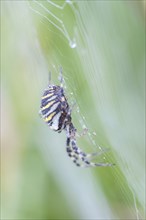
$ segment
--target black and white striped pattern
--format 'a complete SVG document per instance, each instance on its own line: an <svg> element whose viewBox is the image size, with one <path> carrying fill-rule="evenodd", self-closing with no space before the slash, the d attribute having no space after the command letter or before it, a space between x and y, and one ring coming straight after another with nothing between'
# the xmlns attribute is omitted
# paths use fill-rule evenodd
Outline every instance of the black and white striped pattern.
<svg viewBox="0 0 146 220"><path fill-rule="evenodd" d="M49 126L52 129L59 132L63 129L64 129L64 122L68 112L69 107L65 97L64 94L63 90L60 86L50 85L49 85L47 89L45 91L42 97L41 104L41 108L40 112L44 120Z"/></svg>
<svg viewBox="0 0 146 220"><path fill-rule="evenodd" d="M44 121L49 125L49 127L55 131L62 132L60 131L65 130L67 138L66 143L66 150L68 155L78 167L84 167L111 166L115 164L101 163L97 163L91 162L91 160L94 156L98 156L99 154L100 153L95 153L87 154L83 152L82 151L77 145L76 140L76 129L73 124L72 122L71 115L72 108L70 108L66 98L64 94L63 83L62 70L61 72L60 80L61 84L60 86L50 85L50 82L48 88L45 90L41 100L41 107L40 112Z"/></svg>

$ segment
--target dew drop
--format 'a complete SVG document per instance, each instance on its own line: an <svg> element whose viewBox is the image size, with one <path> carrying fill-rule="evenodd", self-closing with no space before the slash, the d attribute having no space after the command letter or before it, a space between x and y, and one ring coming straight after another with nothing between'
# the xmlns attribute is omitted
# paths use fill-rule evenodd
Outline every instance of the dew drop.
<svg viewBox="0 0 146 220"><path fill-rule="evenodd" d="M71 40L69 44L71 48L76 48L77 45L76 44L75 40L72 41Z"/></svg>
<svg viewBox="0 0 146 220"><path fill-rule="evenodd" d="M93 135L96 136L96 132L93 132Z"/></svg>

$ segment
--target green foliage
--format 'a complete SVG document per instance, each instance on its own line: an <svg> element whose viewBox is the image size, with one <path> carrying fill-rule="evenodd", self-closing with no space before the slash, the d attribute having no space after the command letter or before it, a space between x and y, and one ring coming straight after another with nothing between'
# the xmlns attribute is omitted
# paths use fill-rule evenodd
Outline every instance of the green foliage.
<svg viewBox="0 0 146 220"><path fill-rule="evenodd" d="M56 1L52 4L48 1L4 1L0 3L2 7L1 22L1 44L2 64L1 68L2 76L2 167L2 219L144 219L144 193L145 187L144 176L145 172L144 137L144 90L145 86L144 79L144 17L142 1L76 1L72 2ZM90 133L85 137L80 138L78 142L79 146L89 152L100 151L99 146L110 148L109 152L100 156L97 160L116 163L116 167L110 167L90 169L80 169L74 166L67 156L65 149L66 134L59 134L49 130L38 116L40 100L43 90L47 85L48 71L51 70L53 83L58 84L59 66L62 66L65 80L66 92L70 103L76 100L77 106L73 113L73 121L79 132L82 130L82 126L87 126ZM96 136L92 135L93 130Z"/></svg>

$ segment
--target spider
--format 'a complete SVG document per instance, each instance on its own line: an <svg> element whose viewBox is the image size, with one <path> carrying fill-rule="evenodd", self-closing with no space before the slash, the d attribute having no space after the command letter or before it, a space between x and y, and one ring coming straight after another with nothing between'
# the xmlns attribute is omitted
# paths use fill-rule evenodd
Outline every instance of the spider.
<svg viewBox="0 0 146 220"><path fill-rule="evenodd" d="M103 163L95 163L90 161L94 156L98 156L99 154L100 153L95 153L87 154L80 149L77 145L76 139L77 133L77 129L73 126L71 115L73 106L72 108L71 108L68 103L64 92L63 83L63 79L62 68L60 68L60 86L58 85L53 85L50 83L51 81L51 73L49 74L49 84L47 88L45 90L43 95L41 99L41 102L40 113L44 121L48 124L51 129L60 133L63 129L64 131L65 129L67 138L66 141L66 150L68 155L78 167L84 167L111 166L115 164Z"/></svg>

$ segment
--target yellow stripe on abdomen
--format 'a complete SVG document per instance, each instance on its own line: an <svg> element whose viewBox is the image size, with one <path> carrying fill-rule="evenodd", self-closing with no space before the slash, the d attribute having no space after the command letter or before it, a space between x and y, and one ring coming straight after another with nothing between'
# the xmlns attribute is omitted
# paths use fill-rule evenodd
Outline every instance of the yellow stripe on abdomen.
<svg viewBox="0 0 146 220"><path fill-rule="evenodd" d="M41 110L44 110L48 108L55 103L55 100L54 100L50 102L49 101L47 105L41 108Z"/></svg>
<svg viewBox="0 0 146 220"><path fill-rule="evenodd" d="M42 96L42 100L50 97L55 93L53 92L51 93L50 93L44 96Z"/></svg>
<svg viewBox="0 0 146 220"><path fill-rule="evenodd" d="M46 122L50 121L56 113L57 112L52 112L49 116L44 119L45 121Z"/></svg>

